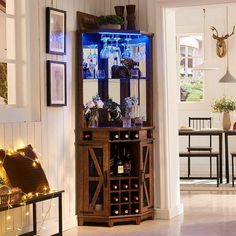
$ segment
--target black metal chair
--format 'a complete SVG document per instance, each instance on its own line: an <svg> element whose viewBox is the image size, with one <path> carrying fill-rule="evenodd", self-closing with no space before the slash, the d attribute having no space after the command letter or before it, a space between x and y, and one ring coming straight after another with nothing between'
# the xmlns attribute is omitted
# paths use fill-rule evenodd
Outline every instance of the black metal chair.
<svg viewBox="0 0 236 236"><path fill-rule="evenodd" d="M231 154L232 162L232 187L234 187L234 179L235 181L234 172L234 159L236 156L236 152L232 152Z"/></svg>
<svg viewBox="0 0 236 236"><path fill-rule="evenodd" d="M217 187L218 185L218 177L219 179L218 173L219 169L218 165L219 153L217 152L212 153L212 138L210 134L209 136L209 140L206 145L202 146L197 146L193 144L193 140L190 134L188 137L188 143L187 152L184 152L180 153L179 157L187 157L188 159L188 176L186 177L180 177L186 179L190 179L190 178L194 179L195 177L192 177L191 176L191 158L194 157L199 157L197 158L205 157L209 157L210 159L210 178L214 178L212 176L212 158L216 157L217 161L216 165L217 173ZM195 130L201 130L205 128L212 128L212 118L210 117L189 117L189 127L191 127ZM199 178L203 179L207 177L197 177L195 179Z"/></svg>

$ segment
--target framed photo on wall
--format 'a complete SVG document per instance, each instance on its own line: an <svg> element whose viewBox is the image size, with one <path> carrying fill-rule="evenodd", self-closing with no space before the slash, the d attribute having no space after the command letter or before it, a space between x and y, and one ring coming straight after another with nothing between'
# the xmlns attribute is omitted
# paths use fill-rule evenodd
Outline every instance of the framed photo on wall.
<svg viewBox="0 0 236 236"><path fill-rule="evenodd" d="M47 7L46 10L46 51L47 53L56 54L62 54L60 55L66 54L66 13L65 11L49 7Z"/></svg>
<svg viewBox="0 0 236 236"><path fill-rule="evenodd" d="M47 105L50 106L66 106L67 99L66 96L66 64L65 62L61 62L48 60L47 63Z"/></svg>

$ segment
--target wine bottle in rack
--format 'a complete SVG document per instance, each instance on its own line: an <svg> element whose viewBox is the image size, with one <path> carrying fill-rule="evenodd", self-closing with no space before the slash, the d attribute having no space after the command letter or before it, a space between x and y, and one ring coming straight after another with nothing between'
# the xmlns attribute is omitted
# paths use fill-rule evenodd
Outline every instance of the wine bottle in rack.
<svg viewBox="0 0 236 236"><path fill-rule="evenodd" d="M128 140L130 137L129 132L122 132L121 137L121 139L126 140Z"/></svg>
<svg viewBox="0 0 236 236"><path fill-rule="evenodd" d="M139 209L136 207L132 209L132 211L134 214L138 214L139 213Z"/></svg>
<svg viewBox="0 0 236 236"><path fill-rule="evenodd" d="M111 185L111 190L118 190L118 184L115 184L115 183Z"/></svg>
<svg viewBox="0 0 236 236"><path fill-rule="evenodd" d="M119 140L120 137L118 132L111 132L111 140Z"/></svg>
<svg viewBox="0 0 236 236"><path fill-rule="evenodd" d="M113 209L112 211L112 215L119 215L119 210L117 209Z"/></svg>
<svg viewBox="0 0 236 236"><path fill-rule="evenodd" d="M132 183L132 188L134 189L138 189L139 186L138 183Z"/></svg>
<svg viewBox="0 0 236 236"><path fill-rule="evenodd" d="M128 196L122 196L121 200L122 198L122 202L128 202L129 200Z"/></svg>
<svg viewBox="0 0 236 236"><path fill-rule="evenodd" d="M132 175L132 158L129 151L126 151L124 147L123 155L124 165L124 175L128 176Z"/></svg>
<svg viewBox="0 0 236 236"><path fill-rule="evenodd" d="M136 202L139 201L139 197L137 195L133 195L132 197L132 201Z"/></svg>
<svg viewBox="0 0 236 236"><path fill-rule="evenodd" d="M120 176L122 176L124 173L124 164L122 159L121 158L120 153L118 148L117 153L116 160L117 158L116 165L116 174Z"/></svg>
<svg viewBox="0 0 236 236"><path fill-rule="evenodd" d="M121 211L122 215L128 215L129 214L129 210L128 206L124 205L124 207L123 205Z"/></svg>
<svg viewBox="0 0 236 236"><path fill-rule="evenodd" d="M119 201L119 200L118 196L113 196L112 199L113 204L114 203L118 203Z"/></svg>
<svg viewBox="0 0 236 236"><path fill-rule="evenodd" d="M122 185L121 184L122 190L126 190L129 189L129 185L125 183L124 183Z"/></svg>

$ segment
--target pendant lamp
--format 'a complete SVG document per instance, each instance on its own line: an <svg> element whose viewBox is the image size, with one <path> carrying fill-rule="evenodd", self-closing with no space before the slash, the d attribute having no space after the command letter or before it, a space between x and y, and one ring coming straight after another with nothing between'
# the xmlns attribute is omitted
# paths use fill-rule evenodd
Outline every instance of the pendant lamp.
<svg viewBox="0 0 236 236"><path fill-rule="evenodd" d="M219 68L214 67L208 63L206 59L205 58L205 46L206 42L205 37L206 39L205 35L206 37L205 26L205 9L203 9L203 32L204 40L203 38L204 45L204 49L203 62L204 63L200 64L192 69L193 70L198 71L196 70L201 71L209 71L216 70Z"/></svg>
<svg viewBox="0 0 236 236"><path fill-rule="evenodd" d="M226 43L226 55L227 53L226 60L227 60L226 63L227 63L226 72L224 76L218 81L221 83L236 83L236 79L230 74L229 69L229 62L228 47L228 39L225 40L227 40ZM228 6L226 9L226 17L227 25L226 23L227 27L227 33L228 31Z"/></svg>

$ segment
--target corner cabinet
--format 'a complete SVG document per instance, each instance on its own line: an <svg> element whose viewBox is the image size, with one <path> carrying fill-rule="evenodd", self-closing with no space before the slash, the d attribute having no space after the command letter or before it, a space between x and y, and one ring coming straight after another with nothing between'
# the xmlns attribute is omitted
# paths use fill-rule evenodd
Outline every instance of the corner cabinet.
<svg viewBox="0 0 236 236"><path fill-rule="evenodd" d="M76 102L76 124L75 133L76 139L75 143L76 151L76 196L78 224L83 225L88 222L105 223L112 227L117 222L132 222L139 224L141 220L154 218L154 186L153 151L154 133L152 109L153 103L152 85L153 81L152 74L152 40L153 34L138 31L112 30L91 30L95 17L78 11L77 59ZM124 98L134 96L138 98L138 116L142 118L142 124L134 124L129 128L123 128L122 123L112 121L106 111L99 114L99 122L98 127L94 128L89 127L84 118L84 105L98 93L102 101L112 98L116 103L121 104ZM124 67L121 62L123 57L129 57L134 61L138 61L135 68L138 74ZM88 22L88 29L84 26L84 22ZM117 70L113 71L114 65Z"/></svg>

